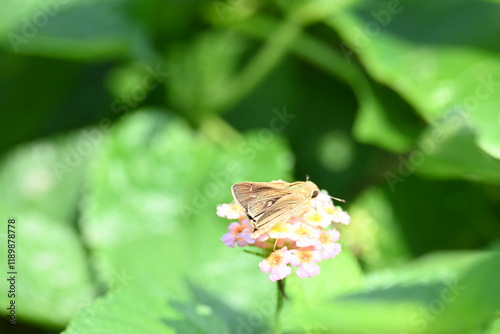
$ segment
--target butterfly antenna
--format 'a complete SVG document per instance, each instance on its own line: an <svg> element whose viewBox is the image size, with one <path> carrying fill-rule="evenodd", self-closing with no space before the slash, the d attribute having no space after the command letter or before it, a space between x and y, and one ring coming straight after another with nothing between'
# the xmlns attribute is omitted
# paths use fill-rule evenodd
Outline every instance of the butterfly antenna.
<svg viewBox="0 0 500 334"><path fill-rule="evenodd" d="M328 196L333 199L341 202L345 203L347 202L343 199L337 198L332 196Z"/></svg>

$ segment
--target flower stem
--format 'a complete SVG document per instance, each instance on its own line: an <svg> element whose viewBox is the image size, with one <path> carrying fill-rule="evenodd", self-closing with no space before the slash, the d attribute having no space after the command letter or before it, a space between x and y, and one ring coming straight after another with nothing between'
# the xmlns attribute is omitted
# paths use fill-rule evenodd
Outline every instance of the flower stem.
<svg viewBox="0 0 500 334"><path fill-rule="evenodd" d="M260 257L265 258L270 255L268 254L266 255L259 252L252 251L248 250L242 250L247 253L256 255Z"/></svg>
<svg viewBox="0 0 500 334"><path fill-rule="evenodd" d="M279 334L281 333L280 324L280 316L283 305L284 298L287 298L285 291L285 279L282 279L277 281L277 298L276 309L274 327L274 334Z"/></svg>

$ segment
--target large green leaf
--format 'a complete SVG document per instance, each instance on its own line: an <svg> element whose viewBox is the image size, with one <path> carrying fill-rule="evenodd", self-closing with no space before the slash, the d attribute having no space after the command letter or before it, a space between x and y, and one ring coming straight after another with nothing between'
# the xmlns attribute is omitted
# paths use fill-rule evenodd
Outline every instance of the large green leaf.
<svg viewBox="0 0 500 334"><path fill-rule="evenodd" d="M463 115L457 114L445 119L438 124L428 129L422 136L413 152L411 152L406 161L409 166L419 173L429 176L448 179L451 178L460 178L487 183L500 184L500 160L492 157L485 152L474 143L476 135L472 128L465 124L461 124Z"/></svg>
<svg viewBox="0 0 500 334"><path fill-rule="evenodd" d="M363 262L368 270L378 269L402 263L409 259L411 253L398 219L393 209L389 196L383 192L381 188L372 188L366 190L349 209L353 223L348 226L342 228L343 240L356 254Z"/></svg>
<svg viewBox="0 0 500 334"><path fill-rule="evenodd" d="M80 312L72 321L65 333L102 333L108 331L112 333L176 333L180 332L193 333L208 333L209 328L214 328L221 333L229 333L225 319L229 308L220 301L220 297L212 295L210 287L199 282L190 284L185 270L190 268L203 276L203 270L189 258L189 254L183 254L186 241L176 236L149 236L114 247L108 254L114 262L107 265L116 269L106 270L110 273L108 284L112 289L104 296L97 299Z"/></svg>
<svg viewBox="0 0 500 334"><path fill-rule="evenodd" d="M450 253L432 256L401 268L375 273L367 277L366 287L358 292L348 293L336 298L329 303L319 303L311 307L304 307L300 301L294 304L293 310L298 322L307 328L338 333L372 332L377 333L478 333L492 322L500 307L500 302L497 297L500 292L500 284L493 279L499 274L500 268L494 264L500 260L500 255L496 253L471 254Z"/></svg>
<svg viewBox="0 0 500 334"><path fill-rule="evenodd" d="M74 133L66 136L35 142L18 147L3 156L0 165L0 186L4 195L0 204L0 209L5 219L11 217L16 219L15 237L17 258L15 270L17 274L17 317L49 327L64 327L82 305L95 296L85 253L76 224L77 203L83 172L89 156L97 149L83 133ZM1 298L1 313L5 314L7 298ZM6 257L2 256L0 261L3 268L7 268Z"/></svg>
<svg viewBox="0 0 500 334"><path fill-rule="evenodd" d="M102 78L99 72L99 67L86 67L73 62L65 62L39 57L18 57L13 55L0 53L0 70L3 74L0 78L0 96L2 111L0 115L0 131L4 134L0 141L0 150L13 146L18 143L36 139L40 137L78 127L83 123L93 121L101 121L103 113L112 108L111 100L101 88Z"/></svg>
<svg viewBox="0 0 500 334"><path fill-rule="evenodd" d="M500 159L500 136L497 130L499 115L495 107L500 101L496 93L500 71L500 63L498 59L499 48L495 37L500 30L496 14L500 14L500 6L494 2L476 1L441 1L438 7L431 1L385 3L374 1L364 1L348 10L332 17L329 23L337 29L345 40L346 45L341 45L344 49L348 46L356 52L362 62L373 77L391 87L411 103L419 114L429 122L434 122L456 110L465 111L475 132L474 143L489 154Z"/></svg>
<svg viewBox="0 0 500 334"><path fill-rule="evenodd" d="M359 109L354 129L354 133L359 140L376 144L395 152L402 152L410 148L424 126L412 112L411 107L391 90L386 87L372 83L360 67L350 59L346 58L328 43L305 31L298 33L290 47L291 51L320 69L325 73L348 83L358 99ZM237 25L237 29L251 36L266 40L270 31L277 31L280 27L280 22L264 15L255 15L255 16ZM329 108L336 110L339 106L346 108L346 102L340 98ZM332 92L330 96L335 96L336 92ZM327 86L335 89L334 85ZM340 91L341 97L345 95Z"/></svg>
<svg viewBox="0 0 500 334"><path fill-rule="evenodd" d="M488 329L485 333L486 334L496 334L500 333L500 318L497 317L497 319L493 321L489 328Z"/></svg>
<svg viewBox="0 0 500 334"><path fill-rule="evenodd" d="M100 277L114 293L127 295L119 298L139 299L152 305L164 304L167 313L155 308L156 322L149 327L147 322L127 318L128 312L133 312L132 305L120 305L120 301L112 302L114 308L123 309L123 321L130 321L130 327L122 333L132 333L143 326L150 332L155 332L160 318L179 313L191 320L182 323L167 321L163 323L165 333L171 331L178 326L204 327L193 322L189 312L199 309L189 295L196 292L198 298L207 299L208 308L224 319L224 323L234 332L240 319L232 313L251 309L254 303L267 297L275 287L258 268L259 257L226 247L220 240L230 221L215 216L216 204L231 201L230 186L237 181L287 179L290 166L287 152L278 135L269 129L235 139L227 149L216 146L201 135L196 135L182 120L157 113L143 112L124 119L106 140L91 169L87 195L83 209L83 226ZM106 319L114 316L106 308L92 324L84 312L70 325L68 332L76 331L85 332L94 328L106 328ZM90 311L98 307L98 303L89 306Z"/></svg>
<svg viewBox="0 0 500 334"><path fill-rule="evenodd" d="M334 297L360 288L364 282L364 276L356 259L347 247L344 246L340 254L334 258L325 260L319 263L321 270L320 274L311 278L306 279L302 279L295 275L290 276L286 280L286 289L287 293L290 297L291 303L295 300L305 303L304 307L323 301L328 300Z"/></svg>
<svg viewBox="0 0 500 334"><path fill-rule="evenodd" d="M482 186L460 181L447 181L440 182L415 175L403 174L407 177L402 177L395 182L393 178L387 178L387 184L384 188L384 197L390 204L390 212L396 223L397 228L393 233L397 231L403 235L404 243L414 256L437 250L463 248L472 249L478 246L496 240L500 235L500 229L494 208L486 201L487 195ZM406 164L399 164L395 172L407 173L409 171Z"/></svg>
<svg viewBox="0 0 500 334"><path fill-rule="evenodd" d="M233 90L229 82L233 75L239 62L244 46L243 40L238 35L226 32L211 32L202 35L188 44L176 45L172 48L168 56L168 68L171 75L166 79L168 96L174 108L183 112L188 119L192 121L203 118L212 113L221 111L221 108L225 108L226 100L233 97L228 95Z"/></svg>
<svg viewBox="0 0 500 334"><path fill-rule="evenodd" d="M108 1L98 2L81 0L61 1L56 0L50 1L33 0L20 2L8 0L1 3L0 8L0 39L3 49L16 53L48 56L83 60L96 59L103 59L126 56L137 53L139 45L143 48L148 45L144 43L144 34L129 16L126 1L112 2ZM141 53L147 52L144 48Z"/></svg>

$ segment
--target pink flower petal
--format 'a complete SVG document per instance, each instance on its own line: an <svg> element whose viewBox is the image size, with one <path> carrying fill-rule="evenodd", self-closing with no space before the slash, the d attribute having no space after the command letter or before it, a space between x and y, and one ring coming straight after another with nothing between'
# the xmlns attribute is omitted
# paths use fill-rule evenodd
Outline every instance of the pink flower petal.
<svg viewBox="0 0 500 334"><path fill-rule="evenodd" d="M229 247L234 247L236 242L241 247L243 247L254 243L255 241L251 236L251 232L253 229L248 221L242 220L241 224L236 222L232 223L228 226L228 233L222 236L221 240Z"/></svg>
<svg viewBox="0 0 500 334"><path fill-rule="evenodd" d="M346 225L350 223L350 216L344 211L340 208L337 208L336 212L333 215L332 220L336 223L340 223Z"/></svg>
<svg viewBox="0 0 500 334"><path fill-rule="evenodd" d="M243 216L244 216L244 210L238 205L234 203L229 204L225 203L220 205L217 208L217 215L220 217L230 219L238 219Z"/></svg>
<svg viewBox="0 0 500 334"><path fill-rule="evenodd" d="M292 269L290 266L286 265L282 265L275 267L271 270L271 274L269 275L269 279L274 282L275 281L280 280L288 276L292 273Z"/></svg>
<svg viewBox="0 0 500 334"><path fill-rule="evenodd" d="M325 259L336 257L341 251L341 245L338 243L332 243L332 244L328 246L324 246L320 251L322 258Z"/></svg>
<svg viewBox="0 0 500 334"><path fill-rule="evenodd" d="M275 251L269 255L269 257L259 263L259 266L262 272L266 273L270 273L269 278L272 281L276 281L282 279L291 274L292 270L288 265L291 259L291 255L287 248L285 247Z"/></svg>
<svg viewBox="0 0 500 334"><path fill-rule="evenodd" d="M301 278L306 278L314 276L320 274L320 267L314 263L310 262L312 263L305 264L299 267L297 271L297 276Z"/></svg>
<svg viewBox="0 0 500 334"><path fill-rule="evenodd" d="M254 244L255 242L255 240L251 237L251 233L249 230L245 230L238 234L238 236L237 240L239 246L242 247L246 246L250 244Z"/></svg>
<svg viewBox="0 0 500 334"><path fill-rule="evenodd" d="M309 249L293 249L295 250L290 250L291 255L290 264L293 266L301 266L308 263L318 262L322 260L321 255L318 251Z"/></svg>
<svg viewBox="0 0 500 334"><path fill-rule="evenodd" d="M234 248L236 241L236 237L230 232L228 232L221 237L221 241L227 245L228 246Z"/></svg>

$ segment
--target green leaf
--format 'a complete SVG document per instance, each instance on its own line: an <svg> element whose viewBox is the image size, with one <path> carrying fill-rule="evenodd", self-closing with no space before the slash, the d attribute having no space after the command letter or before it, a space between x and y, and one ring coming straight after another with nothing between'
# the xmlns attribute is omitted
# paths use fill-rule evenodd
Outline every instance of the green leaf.
<svg viewBox="0 0 500 334"><path fill-rule="evenodd" d="M63 1L50 1L33 0L20 3L13 1L2 1L0 8L1 17L0 32L0 42L3 48L16 53L82 60L108 59L130 55L138 52L139 46L143 48L140 52L144 54L147 46L143 33L129 16L125 1L111 2L90 2L81 0Z"/></svg>
<svg viewBox="0 0 500 334"><path fill-rule="evenodd" d="M206 324L216 324L221 332L235 332L238 326L246 326L249 320L239 312L260 308L255 304L267 299L274 287L266 275L259 271L258 263L261 259L237 249L228 248L220 240L230 222L216 216L216 205L231 201L230 185L245 180L258 180L287 179L290 165L286 157L288 153L279 136L269 130L264 137L261 132L251 133L231 143L229 148L223 149L192 131L186 123L170 115L143 111L124 118L106 139L91 168L87 195L84 203L82 222L101 280L122 298L133 300L140 299L151 307L155 319L165 318L162 331L170 333L174 327L181 331L196 332ZM116 316L106 310L92 322L84 313L75 319L67 331L79 330L87 332L95 328L107 328L106 319ZM203 301L201 311L212 309L216 317L204 320L192 314L199 308L193 301L192 294ZM175 314L181 313L181 318L161 317L161 310L153 307L169 303L168 311L176 310ZM130 325L135 331L142 326L147 326L145 332L155 332L160 326L157 321L149 328L147 320ZM262 312L258 328L264 329L270 312ZM127 322L127 314L135 309L131 305L130 310L123 311L123 321ZM121 308L120 301L112 301L113 308ZM260 289L252 289L257 284ZM224 320L222 325L218 317Z"/></svg>
<svg viewBox="0 0 500 334"><path fill-rule="evenodd" d="M397 182L392 179L388 179L388 187L384 188L385 196L391 204L390 208L412 254L419 255L432 251L441 249L474 249L485 242L497 239L500 232L494 208L485 199L485 193L482 186L460 181L445 181L439 182L421 177L415 174L410 175L406 158L401 157L398 168L393 171L401 174Z"/></svg>
<svg viewBox="0 0 500 334"><path fill-rule="evenodd" d="M460 178L487 183L500 184L500 160L493 158L478 147L475 143L475 134L471 128L467 125L467 121L463 119L464 114L450 115L435 126L428 129L420 139L416 149L410 155L408 161L418 173L429 176L447 179L452 178Z"/></svg>
<svg viewBox="0 0 500 334"><path fill-rule="evenodd" d="M358 140L362 142L376 145L392 152L404 152L411 148L424 126L423 122L415 117L410 106L402 100L402 98L389 89L375 84L371 84L371 88L360 86L354 86L353 89L358 92L359 101L360 105L353 129L354 134Z"/></svg>
<svg viewBox="0 0 500 334"><path fill-rule="evenodd" d="M206 290L205 287L185 282L172 290L171 281L180 281L174 276L170 275L163 281L156 281L156 285L146 284L147 279L138 284L132 282L109 292L104 296L97 299L78 314L64 332L65 334L80 333L102 333L106 331L125 334L142 332L161 333L230 333L245 332L256 333L269 332L269 328L262 322L272 311L266 298L262 299L257 307L246 312L237 311L242 305L228 305L217 296ZM164 273L168 272L168 268L164 266Z"/></svg>
<svg viewBox="0 0 500 334"><path fill-rule="evenodd" d="M351 217L352 224L341 229L343 240L349 248L354 250L356 254L363 262L368 270L378 269L399 264L409 260L411 253L406 241L398 219L394 214L390 200L384 192L379 188L371 188L362 193L349 209Z"/></svg>
<svg viewBox="0 0 500 334"><path fill-rule="evenodd" d="M78 103L86 94L85 89L80 88L74 91L70 88L78 80L82 70L77 64L57 62L53 60L36 58L20 58L7 54L0 54L0 70L2 74L0 81L0 96L3 112L0 116L0 131L5 134L0 141L0 149L8 148L18 143L34 139L38 136L44 135L48 132L48 128L52 126L59 128L61 124L74 122L74 120L63 121L61 115L65 115L68 109L77 111L83 114L88 113L89 104L79 107ZM92 90L92 96L97 102L103 96ZM57 120L57 125L47 125ZM36 98L27 98L27 96L36 96ZM90 104L92 108L96 104Z"/></svg>
<svg viewBox="0 0 500 334"><path fill-rule="evenodd" d="M344 57L334 48L312 34L301 32L295 38L294 43L290 45L290 50L326 73L348 83L358 99L359 103L358 116L354 128L355 135L361 141L378 145L395 152L402 152L409 149L423 127L412 113L409 106L398 96L385 87L378 86L370 81L360 67L344 55ZM257 15L238 25L237 29L253 37L265 40L268 36L268 32L279 29L279 21L263 15Z"/></svg>
<svg viewBox="0 0 500 334"><path fill-rule="evenodd" d="M236 69L244 46L243 41L236 34L225 32L213 32L200 35L197 39L186 45L177 45L172 48L168 56L169 71L171 75L166 79L168 96L174 108L184 113L187 118L193 121L207 116L213 113L220 112L228 93L231 89L228 84Z"/></svg>
<svg viewBox="0 0 500 334"><path fill-rule="evenodd" d="M500 32L500 25L495 18L500 12L500 6L493 2L470 1L442 2L437 7L431 0L414 2L406 1L394 3L384 3L373 1L360 2L349 10L332 17L329 23L337 29L347 44L355 51L366 68L375 79L391 87L410 103L421 116L429 122L434 122L456 109L465 111L470 118L471 124L476 133L475 144L492 156L500 159L500 135L498 131L498 120L500 116L495 106L500 102L497 92L500 73L500 64L498 60L499 49L495 37L495 32Z"/></svg>
<svg viewBox="0 0 500 334"><path fill-rule="evenodd" d="M497 314L497 319L492 322L487 331L485 331L485 334L496 334L500 333L500 319L498 316L499 314Z"/></svg>
<svg viewBox="0 0 500 334"><path fill-rule="evenodd" d="M16 262L17 282L16 302L18 306L17 316L30 322L37 323L47 327L63 327L84 303L93 298L94 290L84 250L75 221L78 197L84 169L89 156L95 149L80 132L65 136L31 143L20 146L3 156L0 165L0 187L5 195L0 203L0 210L6 219L10 217L15 219ZM1 311L4 315L8 298L2 298ZM2 268L7 268L6 257L2 256L1 263Z"/></svg>
<svg viewBox="0 0 500 334"><path fill-rule="evenodd" d="M321 269L321 273L311 278L303 279L295 275L290 276L286 280L286 290L289 295L292 302L304 303L304 307L322 301L330 299L347 291L357 290L363 284L363 275L356 259L352 254L347 247L343 247L339 255L334 258L325 260L318 264Z"/></svg>
<svg viewBox="0 0 500 334"><path fill-rule="evenodd" d="M285 288L288 298L285 299L285 307L281 316L284 330L292 332L300 327L309 327L302 322L302 318L296 316L298 311L300 314L303 310L314 309L319 305L323 305L336 296L342 295L351 291L357 291L363 284L364 278L359 265L356 259L351 253L347 247L343 247L341 253L334 258L323 261L318 264L322 270L319 275L309 278L303 279L293 274L285 279ZM341 235L341 243L343 238Z"/></svg>
<svg viewBox="0 0 500 334"><path fill-rule="evenodd" d="M318 304L309 309L297 305L293 310L295 315L305 328L326 330L337 333L352 333L354 327L358 332L395 333L477 333L493 320L496 312L500 309L500 301L496 297L500 292L500 285L494 279L500 270L495 264L500 258L499 253L478 253L469 255L449 253L426 258L399 269L386 271L368 276L366 288L358 292L347 293L328 303Z"/></svg>

